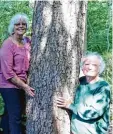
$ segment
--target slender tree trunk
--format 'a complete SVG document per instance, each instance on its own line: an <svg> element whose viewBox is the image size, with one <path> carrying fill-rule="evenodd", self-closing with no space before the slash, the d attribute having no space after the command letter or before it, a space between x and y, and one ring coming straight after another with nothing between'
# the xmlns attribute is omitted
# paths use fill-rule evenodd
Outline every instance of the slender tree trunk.
<svg viewBox="0 0 113 134"><path fill-rule="evenodd" d="M69 94L73 98L74 91L78 83L79 71L79 65L83 50L84 39L85 27L84 22L85 24L87 1L70 0L60 1L36 1L35 3L33 21L33 30L32 43L31 60L30 73L29 77L31 86L36 89L36 94L34 98L27 98L27 113L28 117L27 122L27 131L26 129L27 134L70 134L70 115L69 111L62 109L56 107L55 102L56 97L61 96L68 98Z"/></svg>
<svg viewBox="0 0 113 134"><path fill-rule="evenodd" d="M33 8L34 6L35 1L33 0L29 0L29 7Z"/></svg>
<svg viewBox="0 0 113 134"><path fill-rule="evenodd" d="M111 26L112 19L113 13L113 9L112 11L113 7L113 1L112 0L108 0L108 22L106 22L107 32L107 51L109 51L110 44L109 39L109 33ZM108 134L112 134L113 132L113 95L112 93L111 99L110 112L111 117L110 115L111 119L111 120L109 129ZM110 62L110 59L109 60ZM113 81L112 80L112 82L113 82ZM113 92L113 91L112 90L112 92Z"/></svg>

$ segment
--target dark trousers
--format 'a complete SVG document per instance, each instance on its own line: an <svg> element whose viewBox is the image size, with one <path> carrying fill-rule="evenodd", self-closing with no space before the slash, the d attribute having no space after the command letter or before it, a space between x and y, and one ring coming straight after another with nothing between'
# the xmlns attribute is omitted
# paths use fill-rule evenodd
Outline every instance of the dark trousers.
<svg viewBox="0 0 113 134"><path fill-rule="evenodd" d="M22 104L25 104L25 96L24 91L19 89L13 88L0 88L0 92L3 98L5 104L4 115L3 114L1 122L1 126L3 129L3 133L6 134L22 134L21 129L21 114L23 111L24 108L25 110L25 106Z"/></svg>

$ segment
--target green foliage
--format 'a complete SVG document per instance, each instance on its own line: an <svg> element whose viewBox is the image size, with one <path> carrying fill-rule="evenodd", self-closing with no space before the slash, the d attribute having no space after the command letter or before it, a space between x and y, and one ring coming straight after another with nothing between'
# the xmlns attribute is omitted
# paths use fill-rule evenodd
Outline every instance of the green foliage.
<svg viewBox="0 0 113 134"><path fill-rule="evenodd" d="M4 110L4 103L2 98L0 94L0 116L3 114Z"/></svg>
<svg viewBox="0 0 113 134"><path fill-rule="evenodd" d="M112 81L112 48L112 25L111 9L111 5L110 1L100 1L102 2L96 1L89 1L88 3L87 20L87 50L90 51L95 52L93 51L100 53L103 57L106 63L106 69L104 73L103 72L103 76L111 85Z"/></svg>
<svg viewBox="0 0 113 134"><path fill-rule="evenodd" d="M27 14L30 19L30 21L31 23L33 10L29 5L29 1L0 1L0 47L2 43L5 38L7 38L8 34L7 30L8 28L9 22L13 15L15 15L17 13L23 13Z"/></svg>
<svg viewBox="0 0 113 134"><path fill-rule="evenodd" d="M112 45L112 35L111 30L112 32L111 21L112 23L110 14L111 12L111 4L110 6L107 0L107 2L103 1L105 2L94 1L90 1L89 3L88 1L88 6L87 27L88 34L87 35L88 39L87 37L88 50L96 51L96 49L99 53L104 54L102 53L107 51L105 50L110 50L112 46L111 43ZM109 40L110 46L108 46L108 39L107 41L108 33L109 35ZM109 29L109 33L108 32Z"/></svg>

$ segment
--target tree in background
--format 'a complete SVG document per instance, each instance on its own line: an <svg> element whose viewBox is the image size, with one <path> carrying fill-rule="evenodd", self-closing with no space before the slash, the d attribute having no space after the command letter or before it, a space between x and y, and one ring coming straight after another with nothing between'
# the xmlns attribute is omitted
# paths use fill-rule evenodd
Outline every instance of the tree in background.
<svg viewBox="0 0 113 134"><path fill-rule="evenodd" d="M87 2L85 1L66 0L62 1L36 1L34 9L33 24L32 48L31 55L31 62L29 80L30 78L30 84L36 91L36 96L33 98L27 98L27 128L26 133L29 134L70 134L70 112L56 107L55 102L55 97L60 96L68 97L69 94L72 98L75 88L78 84L79 72L79 66L83 50L84 40L85 27L86 17L86 12Z"/></svg>

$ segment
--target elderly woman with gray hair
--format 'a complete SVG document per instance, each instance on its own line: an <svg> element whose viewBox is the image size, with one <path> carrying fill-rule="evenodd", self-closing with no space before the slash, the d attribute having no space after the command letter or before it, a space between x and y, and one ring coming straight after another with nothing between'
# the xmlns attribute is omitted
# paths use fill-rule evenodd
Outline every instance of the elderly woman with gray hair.
<svg viewBox="0 0 113 134"><path fill-rule="evenodd" d="M1 125L3 129L4 134L21 134L21 113L24 107L23 108L23 104L25 104L25 97L24 93L32 97L34 97L34 89L27 84L27 76L29 67L30 53L30 39L24 35L26 32L29 26L28 22L28 18L26 14L20 13L12 17L8 29L10 36L4 41L0 50L0 92L3 98L5 105L4 116L3 116L1 121ZM24 101L23 102L21 101L22 97Z"/></svg>
<svg viewBox="0 0 113 134"><path fill-rule="evenodd" d="M110 88L108 83L99 76L104 70L105 66L105 64L102 57L97 53L95 52L91 53L90 53L85 56L84 57L81 64L81 68L83 72L84 76L80 78L80 84L77 88L75 93L75 97L73 102L69 100L67 100L62 97L57 98L57 106L59 107L68 109L72 111L71 126L71 134L107 134L109 124L110 118L109 120L110 114Z"/></svg>

